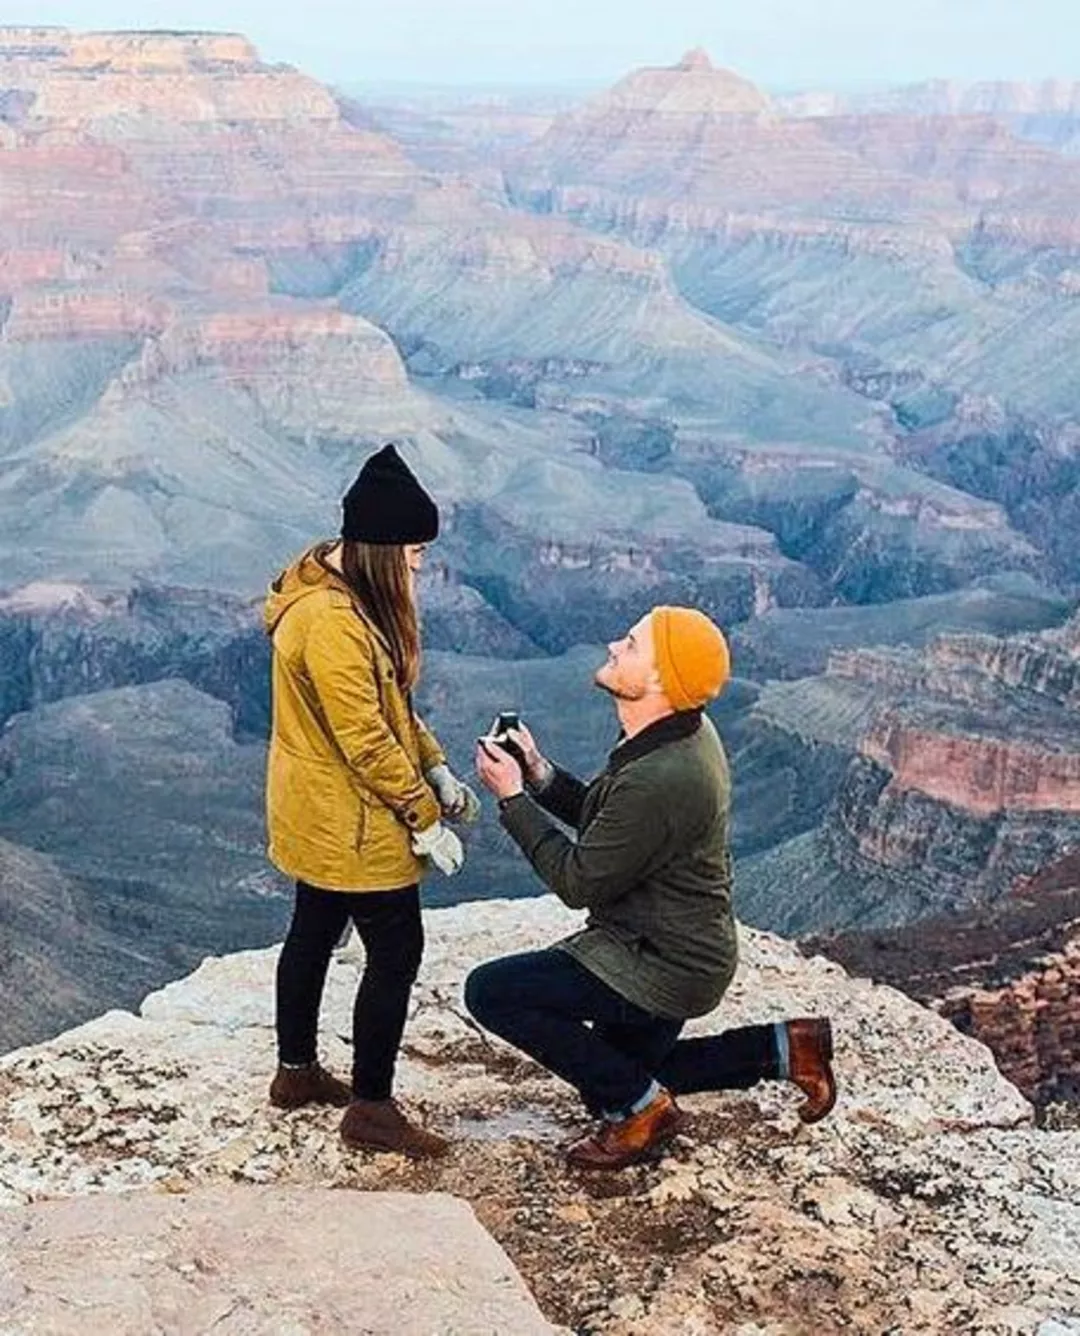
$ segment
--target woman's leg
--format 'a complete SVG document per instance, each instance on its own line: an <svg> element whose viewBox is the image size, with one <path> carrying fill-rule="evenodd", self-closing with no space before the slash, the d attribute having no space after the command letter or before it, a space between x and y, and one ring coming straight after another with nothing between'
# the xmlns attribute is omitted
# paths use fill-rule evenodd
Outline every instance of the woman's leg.
<svg viewBox="0 0 1080 1336"><path fill-rule="evenodd" d="M353 1093L358 1100L381 1101L391 1098L395 1066L406 1019L411 990L417 975L423 951L424 941L418 886L401 890L350 895L350 914L365 947L366 964L354 1007Z"/></svg>
<svg viewBox="0 0 1080 1336"><path fill-rule="evenodd" d="M316 1062L319 1011L327 972L333 949L348 920L350 895L340 892L328 891L298 881L292 921L278 960L276 979L276 1019L279 1059L283 1065L292 1068L304 1067Z"/></svg>
<svg viewBox="0 0 1080 1336"><path fill-rule="evenodd" d="M351 917L364 944L367 960L354 1008L354 1035L353 1100L343 1118L340 1135L351 1148L394 1151L416 1158L441 1156L450 1148L447 1141L410 1121L391 1098L395 1067L407 1013L410 992L418 971L424 945L418 886L399 891L355 894L350 905Z"/></svg>

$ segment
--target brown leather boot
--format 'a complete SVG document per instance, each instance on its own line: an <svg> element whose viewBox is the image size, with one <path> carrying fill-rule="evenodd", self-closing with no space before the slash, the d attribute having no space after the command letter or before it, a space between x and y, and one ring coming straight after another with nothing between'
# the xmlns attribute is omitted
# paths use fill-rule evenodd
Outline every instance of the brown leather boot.
<svg viewBox="0 0 1080 1336"><path fill-rule="evenodd" d="M348 1148L401 1153L414 1159L437 1158L446 1154L451 1148L447 1140L410 1122L392 1099L378 1101L353 1100L346 1111L340 1127L341 1138Z"/></svg>
<svg viewBox="0 0 1080 1336"><path fill-rule="evenodd" d="M274 1107L291 1110L311 1104L345 1107L352 1100L352 1093L349 1085L328 1073L316 1062L302 1068L280 1066L272 1082L269 1094L270 1102Z"/></svg>
<svg viewBox="0 0 1080 1336"><path fill-rule="evenodd" d="M656 1158L659 1151L671 1141L683 1125L684 1117L671 1094L662 1089L648 1106L640 1112L617 1122L605 1122L595 1133L571 1146L566 1158L570 1165L583 1170L617 1170L642 1161Z"/></svg>
<svg viewBox="0 0 1080 1336"><path fill-rule="evenodd" d="M811 1124L823 1119L834 1107L837 1096L837 1088L831 1065L833 1053L833 1043L830 1020L823 1018L803 1018L786 1022L789 1050L790 1080L802 1090L808 1099L798 1108L798 1115L804 1123Z"/></svg>

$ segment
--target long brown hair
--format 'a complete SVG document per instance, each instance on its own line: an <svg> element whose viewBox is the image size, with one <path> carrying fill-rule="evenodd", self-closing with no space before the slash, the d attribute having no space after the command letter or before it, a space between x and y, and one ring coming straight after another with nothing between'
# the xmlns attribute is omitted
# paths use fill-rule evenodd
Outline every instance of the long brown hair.
<svg viewBox="0 0 1080 1336"><path fill-rule="evenodd" d="M404 547L396 545L369 544L343 539L341 545L341 562L344 579L366 613L388 643L399 683L407 693L413 690L419 678L421 657L419 625L412 574L408 568ZM327 544L319 558L323 565L331 545Z"/></svg>

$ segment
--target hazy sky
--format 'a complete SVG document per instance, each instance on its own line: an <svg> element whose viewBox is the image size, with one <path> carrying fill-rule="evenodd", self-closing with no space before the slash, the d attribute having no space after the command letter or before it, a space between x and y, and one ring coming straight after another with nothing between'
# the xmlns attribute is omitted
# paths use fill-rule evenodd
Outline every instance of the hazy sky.
<svg viewBox="0 0 1080 1336"><path fill-rule="evenodd" d="M962 78L1080 78L1080 2L1071 0L379 0L77 0L3 0L0 21L5 24L55 24L78 28L201 28L241 30L253 38L266 59L294 63L325 80L342 83L405 81L447 84L612 80L638 64L672 64L689 46L704 45L715 60L771 87L895 82L947 75Z"/></svg>

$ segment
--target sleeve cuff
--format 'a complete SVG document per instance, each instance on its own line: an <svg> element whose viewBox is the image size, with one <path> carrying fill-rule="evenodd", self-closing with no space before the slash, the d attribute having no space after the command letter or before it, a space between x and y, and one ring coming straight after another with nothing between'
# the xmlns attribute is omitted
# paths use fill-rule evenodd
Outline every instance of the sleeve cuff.
<svg viewBox="0 0 1080 1336"><path fill-rule="evenodd" d="M548 819L544 814L524 792L499 801L500 822L526 855L531 858L531 851L548 830L552 828Z"/></svg>

